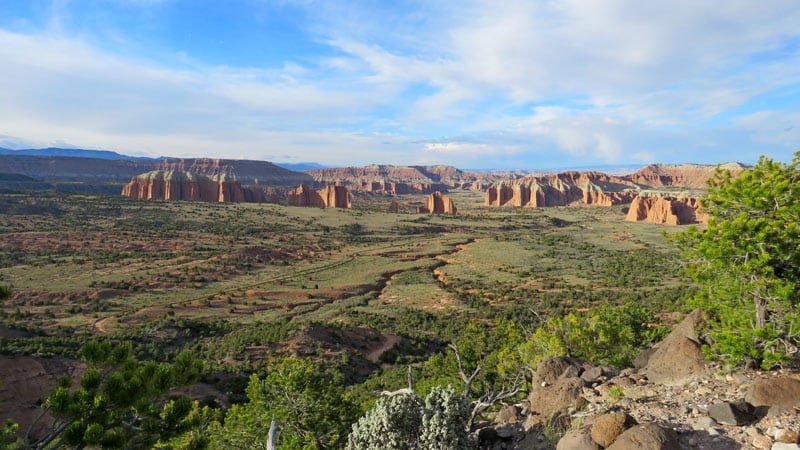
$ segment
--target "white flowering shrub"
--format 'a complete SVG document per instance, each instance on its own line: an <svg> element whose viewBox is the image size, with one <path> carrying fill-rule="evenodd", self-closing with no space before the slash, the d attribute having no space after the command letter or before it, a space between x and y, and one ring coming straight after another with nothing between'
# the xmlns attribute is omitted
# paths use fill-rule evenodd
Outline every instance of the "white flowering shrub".
<svg viewBox="0 0 800 450"><path fill-rule="evenodd" d="M379 398L377 405L355 424L348 438L347 450L460 450L468 448L468 434L466 428L469 415L469 401L449 386L447 388L435 387L423 402L419 396L409 393Z"/></svg>

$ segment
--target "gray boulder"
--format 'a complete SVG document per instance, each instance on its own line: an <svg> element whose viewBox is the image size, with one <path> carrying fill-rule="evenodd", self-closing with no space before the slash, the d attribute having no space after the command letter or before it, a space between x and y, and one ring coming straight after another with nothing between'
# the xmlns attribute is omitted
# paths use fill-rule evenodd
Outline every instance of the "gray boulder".
<svg viewBox="0 0 800 450"><path fill-rule="evenodd" d="M735 403L727 402L722 402L711 405L708 409L708 416L718 423L730 425L740 426L753 421L755 419L753 407L744 401L740 401Z"/></svg>

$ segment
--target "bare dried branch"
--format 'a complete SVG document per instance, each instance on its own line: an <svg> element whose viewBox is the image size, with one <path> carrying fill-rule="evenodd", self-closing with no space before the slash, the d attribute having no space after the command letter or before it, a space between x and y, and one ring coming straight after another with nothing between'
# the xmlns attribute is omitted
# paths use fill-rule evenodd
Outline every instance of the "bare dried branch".
<svg viewBox="0 0 800 450"><path fill-rule="evenodd" d="M463 393L464 397L468 398L470 397L471 387L473 381L482 368L480 364L477 365L473 373L469 376L467 376L464 370L460 353L459 349L455 343L450 343L449 347L454 350L457 362L457 366L461 377L465 384L465 387Z"/></svg>

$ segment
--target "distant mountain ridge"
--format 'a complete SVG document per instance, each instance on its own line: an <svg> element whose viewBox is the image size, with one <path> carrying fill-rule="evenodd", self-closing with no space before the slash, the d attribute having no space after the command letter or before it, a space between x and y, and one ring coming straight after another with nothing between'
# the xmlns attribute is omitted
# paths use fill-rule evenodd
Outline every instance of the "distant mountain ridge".
<svg viewBox="0 0 800 450"><path fill-rule="evenodd" d="M121 154L117 152L108 150L97 150L70 148L51 147L38 149L19 149L17 150L0 147L0 155L38 156L45 157L69 157L90 158L116 160L158 160L165 159L165 157L152 158L146 157L137 157Z"/></svg>
<svg viewBox="0 0 800 450"><path fill-rule="evenodd" d="M327 166L314 162L287 163L281 162L275 162L274 164L285 169L297 172L304 172L312 170L325 169Z"/></svg>
<svg viewBox="0 0 800 450"><path fill-rule="evenodd" d="M98 153L91 150L93 157L63 156L34 156L15 153L11 154L0 154L0 166L4 172L24 175L44 181L57 181L94 183L116 183L125 184L138 175L159 170L188 172L208 176L224 175L244 185L255 184L286 186L295 186L313 181L309 175L288 170L266 161L199 158L165 158L161 159L143 158L108 158L96 157ZM111 157L113 152L99 153Z"/></svg>

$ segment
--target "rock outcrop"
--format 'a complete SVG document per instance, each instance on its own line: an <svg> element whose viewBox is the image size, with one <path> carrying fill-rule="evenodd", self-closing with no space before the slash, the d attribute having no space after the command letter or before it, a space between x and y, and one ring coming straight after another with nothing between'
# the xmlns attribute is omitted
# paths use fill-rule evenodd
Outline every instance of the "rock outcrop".
<svg viewBox="0 0 800 450"><path fill-rule="evenodd" d="M609 450L681 450L682 446L679 442L677 433L671 429L662 427L654 423L645 423L640 425L630 428L620 435L610 446L606 447Z"/></svg>
<svg viewBox="0 0 800 450"><path fill-rule="evenodd" d="M417 209L417 213L425 213L440 214L453 215L457 213L457 209L454 203L450 197L445 195L438 191L429 194L426 202L426 206Z"/></svg>
<svg viewBox="0 0 800 450"><path fill-rule="evenodd" d="M576 411L586 404L582 394L584 382L580 377L583 367L583 362L572 358L562 357L546 357L539 362L531 384L532 388L528 396L531 414L534 418L530 422L544 422L560 415Z"/></svg>
<svg viewBox="0 0 800 450"><path fill-rule="evenodd" d="M756 380L752 385L745 399L750 404L756 407L767 407L771 413L775 414L788 411L800 410L800 379L785 376L775 375L776 376L763 377Z"/></svg>
<svg viewBox="0 0 800 450"><path fill-rule="evenodd" d="M681 386L704 376L708 374L709 368L701 349L703 344L697 330L702 328L705 320L702 310L696 309L685 317L664 340L642 353L635 362L635 366L644 372L650 381L655 383Z"/></svg>
<svg viewBox="0 0 800 450"><path fill-rule="evenodd" d="M501 183L490 188L486 191L484 205L489 206L508 206L529 207L562 206L573 204L579 204L609 206L631 202L638 194L640 188L634 183L619 177L608 175L598 172L582 172L572 171L551 175L527 177L508 183Z"/></svg>
<svg viewBox="0 0 800 450"><path fill-rule="evenodd" d="M297 188L289 192L287 202L289 206L332 208L352 208L351 196L348 190L342 186L328 186L320 190L316 190L306 185L302 185Z"/></svg>
<svg viewBox="0 0 800 450"><path fill-rule="evenodd" d="M630 175L615 176L593 171L585 172L571 171L548 175L530 176L496 184L486 190L484 204L488 206L540 207L579 204L605 206L632 203L625 220L671 225L707 222L708 216L699 211L699 198L703 195L709 179L714 177L717 167L736 176L748 167L738 163L729 163L718 166L690 164L673 165L657 164L648 166Z"/></svg>
<svg viewBox="0 0 800 450"><path fill-rule="evenodd" d="M474 430L481 449L553 449L552 443L545 442L540 436L554 429L567 430L555 446L556 450L669 450L702 448L712 450L745 449L799 449L800 435L800 373L796 369L767 372L744 370L721 376L717 366L713 368L702 357L698 347L704 343L704 316L702 310L695 310L676 326L670 335L637 360L636 367L620 371L570 357L544 357L537 365L526 400L516 405L510 405L496 413L492 421Z"/></svg>
<svg viewBox="0 0 800 450"><path fill-rule="evenodd" d="M231 202L266 202L266 197L263 191L258 188L243 187L238 181L234 181L223 175L205 176L190 172L168 171L153 171L134 177L122 190L122 195L131 198L152 200L157 199L171 201L179 200L188 201L198 201L226 203Z"/></svg>
<svg viewBox="0 0 800 450"><path fill-rule="evenodd" d="M633 200L626 216L626 221L639 222L645 222L657 224L672 225L678 225L707 222L708 216L699 211L700 205L699 198L648 197L642 196L637 196Z"/></svg>
<svg viewBox="0 0 800 450"><path fill-rule="evenodd" d="M653 187L679 187L704 190L707 186L707 181L714 176L717 166L698 164L651 164L623 178L642 186ZM735 176L748 167L739 163L727 163L719 166L720 169L730 171Z"/></svg>
<svg viewBox="0 0 800 450"><path fill-rule="evenodd" d="M369 192L388 195L411 194L427 194L437 191L446 191L450 189L474 189L478 186L484 186L497 181L501 178L490 174L465 172L451 166L440 165L436 166L406 166L384 165L368 165L370 166L319 169L307 171L314 179L313 187L332 185L344 186L354 192Z"/></svg>

